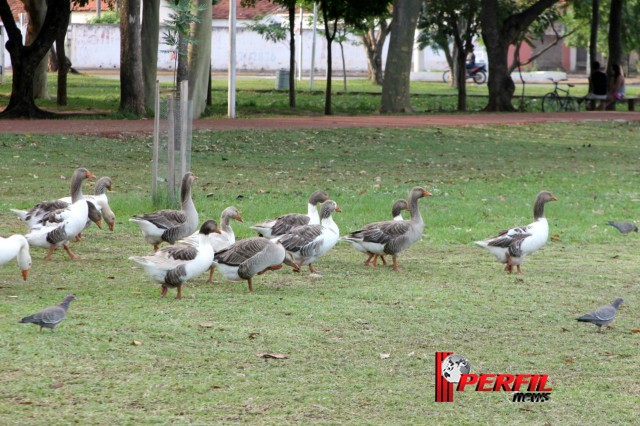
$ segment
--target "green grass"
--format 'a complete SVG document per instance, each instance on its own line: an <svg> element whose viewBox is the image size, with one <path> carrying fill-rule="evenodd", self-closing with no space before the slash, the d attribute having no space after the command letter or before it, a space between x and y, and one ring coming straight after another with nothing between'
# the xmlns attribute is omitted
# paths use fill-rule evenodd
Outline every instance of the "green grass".
<svg viewBox="0 0 640 426"><path fill-rule="evenodd" d="M638 234L624 236L605 224L607 220L638 220L638 123L563 123L545 125L442 128L221 132L195 133L192 169L199 177L193 194L201 219L218 217L224 206L237 205L246 222L233 224L238 238L251 236L250 224L287 212L305 212L305 200L314 189L325 188L344 210L335 217L343 234L368 222L387 219L392 202L420 184L435 195L420 202L426 225L423 239L399 257L404 273L362 267L362 255L341 244L316 263L321 280L285 269L257 277L250 295L245 283L205 282L205 275L185 285L183 301L159 297L159 287L127 258L151 251L128 216L153 210L149 195L150 139L0 135L1 174L0 236L22 231L22 226L8 209L29 207L39 201L67 195L70 173L81 164L99 176L110 175L115 183L109 200L117 216L115 233L90 228L84 241L71 247L86 260L73 262L60 250L51 262L43 261L45 250L32 249L34 263L28 282L23 282L15 262L0 267L0 415L3 424L203 424L226 423L286 424L633 424L639 415L640 390L633 369L638 363L638 320ZM509 393L456 392L454 405L434 403L434 352L448 349L469 358L474 373L548 373L552 399L544 404L511 403ZM507 275L491 255L471 243L508 226L530 223L535 194L544 187L559 198L546 209L554 239L526 261L523 276ZM79 296L55 334L16 322L22 317L61 301L70 292ZM626 298L612 329L602 334L573 319L618 297ZM284 352L286 360L256 358L259 352Z"/></svg>
<svg viewBox="0 0 640 426"><path fill-rule="evenodd" d="M236 112L239 117L296 115L324 115L325 91L325 80L315 81L314 91L309 91L309 80L297 81L296 108L290 109L288 91L274 90L274 80L270 78L242 78L237 80ZM118 80L86 75L70 75L68 85L68 106L56 106L55 95L57 89L56 74L50 73L49 78L49 88L52 98L35 102L41 107L51 111L80 113L87 117L124 118L118 111L120 98L120 86ZM345 93L341 78L333 78L332 110L335 115L367 115L376 113L380 106L381 87L373 85L366 79L350 79ZM418 114L451 113L457 111L457 90L442 82L411 82L412 105ZM526 84L523 93L521 84L517 86L512 105L524 111L539 112L541 108L541 98L554 87L549 84ZM212 104L204 113L203 118L227 118L227 79L215 78L212 83ZM479 112L487 105L487 86L468 83L467 88L468 112ZM11 77L6 84L0 86L0 105L6 105L11 92ZM571 89L571 95L579 97L587 94L587 85L581 84ZM640 88L628 84L628 96L638 96ZM620 102L616 107L623 111L627 106ZM162 83L163 88L171 88L171 83Z"/></svg>

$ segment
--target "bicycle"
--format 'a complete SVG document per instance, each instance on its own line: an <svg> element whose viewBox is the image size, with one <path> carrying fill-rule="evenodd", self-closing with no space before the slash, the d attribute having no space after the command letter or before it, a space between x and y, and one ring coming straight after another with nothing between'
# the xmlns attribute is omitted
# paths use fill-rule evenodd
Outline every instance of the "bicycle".
<svg viewBox="0 0 640 426"><path fill-rule="evenodd" d="M544 95L542 99L542 112L555 112L566 111L564 112L578 111L578 103L575 97L569 95L569 91L571 87L574 87L574 84L567 83L568 88L566 90L558 87L559 81L566 81L564 80L555 80L551 77L550 79L554 84L554 90Z"/></svg>

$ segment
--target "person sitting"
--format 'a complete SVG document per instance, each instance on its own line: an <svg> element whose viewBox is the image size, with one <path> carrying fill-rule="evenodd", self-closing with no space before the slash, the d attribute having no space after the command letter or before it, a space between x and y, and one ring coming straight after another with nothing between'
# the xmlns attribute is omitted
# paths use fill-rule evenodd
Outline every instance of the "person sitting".
<svg viewBox="0 0 640 426"><path fill-rule="evenodd" d="M586 97L587 101L586 108L588 110L596 110L596 101L600 101L600 107L601 109L604 105L603 101L607 101L607 90L608 86L607 75L602 71L600 63L597 61L593 61L591 65L591 73L589 77L589 92Z"/></svg>
<svg viewBox="0 0 640 426"><path fill-rule="evenodd" d="M613 98L617 100L624 99L626 92L625 76L622 67L618 64L613 64L612 69L613 73L612 88L611 92Z"/></svg>
<svg viewBox="0 0 640 426"><path fill-rule="evenodd" d="M466 58L466 68L467 72L470 72L475 66L475 55L473 50L470 50Z"/></svg>

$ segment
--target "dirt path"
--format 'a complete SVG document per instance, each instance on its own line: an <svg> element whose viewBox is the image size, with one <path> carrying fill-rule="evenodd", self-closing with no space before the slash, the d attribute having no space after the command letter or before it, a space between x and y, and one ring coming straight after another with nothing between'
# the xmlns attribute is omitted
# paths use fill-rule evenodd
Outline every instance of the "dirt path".
<svg viewBox="0 0 640 426"><path fill-rule="evenodd" d="M194 130L208 130L215 131L245 129L324 129L366 127L397 127L452 126L467 126L497 124L525 124L551 122L629 121L640 122L640 112L594 112L561 113L557 114L541 113L517 113L495 114L484 113L474 114L455 114L408 116L360 116L356 117L334 116L303 117L253 118L202 120L194 120ZM0 120L0 133L35 134L83 134L100 135L152 133L153 127L153 119L143 120Z"/></svg>

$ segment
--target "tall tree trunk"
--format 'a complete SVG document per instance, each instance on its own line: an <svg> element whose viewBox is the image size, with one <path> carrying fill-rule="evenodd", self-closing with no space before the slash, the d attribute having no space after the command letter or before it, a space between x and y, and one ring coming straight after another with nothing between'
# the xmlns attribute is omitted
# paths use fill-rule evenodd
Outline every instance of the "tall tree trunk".
<svg viewBox="0 0 640 426"><path fill-rule="evenodd" d="M7 33L8 39L5 46L10 55L13 71L12 90L8 105L0 115L0 118L15 118L19 117L38 118L48 118L55 117L55 114L40 110L35 104L33 96L33 86L34 72L37 66L48 53L59 31L66 30L69 22L70 10L70 0L50 0L46 15L38 36L31 45L25 47L22 42L22 35L14 20L12 12L7 0L0 0L0 14Z"/></svg>
<svg viewBox="0 0 640 426"><path fill-rule="evenodd" d="M502 12L499 13L498 0L482 0L481 20L482 36L487 52L489 67L488 79L489 101L484 110L491 111L515 111L511 101L515 89L515 85L510 75L508 64L508 49L510 44L514 42L519 34L527 29L532 22L549 7L558 2L558 0L539 0L521 12L502 18Z"/></svg>
<svg viewBox="0 0 640 426"><path fill-rule="evenodd" d="M337 20L332 22L333 27L330 31L328 16L324 7L322 7L324 27L325 27L325 36L327 43L327 73L325 93L325 106L324 115L332 115L332 110L331 100L332 92L332 44L337 32Z"/></svg>
<svg viewBox="0 0 640 426"><path fill-rule="evenodd" d="M598 34L598 30L600 22L600 0L592 0L592 12L590 33L589 50L589 54L591 62L598 60L598 49L597 44Z"/></svg>
<svg viewBox="0 0 640 426"><path fill-rule="evenodd" d="M366 51L368 66L368 78L373 84L382 86L383 82L382 52L386 39L392 27L392 25L382 18L377 25L371 28L363 34L361 38Z"/></svg>
<svg viewBox="0 0 640 426"><path fill-rule="evenodd" d="M188 44L185 38L182 34L178 34L178 42L177 51L178 57L177 59L176 86L179 87L180 82L189 79L188 56Z"/></svg>
<svg viewBox="0 0 640 426"><path fill-rule="evenodd" d="M415 31L422 0L395 0L393 6L393 23L395 29L391 32L383 83L380 112L386 113L413 112L410 100L410 77Z"/></svg>
<svg viewBox="0 0 640 426"><path fill-rule="evenodd" d="M144 98L144 81L142 76L141 39L141 23L140 16L141 0L120 0L120 9L121 56L120 67L121 99L119 111L121 112L133 114L137 116L141 116L145 114Z"/></svg>
<svg viewBox="0 0 640 426"><path fill-rule="evenodd" d="M157 77L157 67L159 39L160 0L142 0L143 5L141 29L142 61L144 88L144 98L146 107L151 108L155 103L155 89Z"/></svg>
<svg viewBox="0 0 640 426"><path fill-rule="evenodd" d="M58 82L56 102L60 106L66 106L68 102L67 97L67 78L69 70L71 66L70 60L65 55L65 46L64 46L66 35L66 28L64 31L60 31L56 39L56 51L58 68L57 73L57 84Z"/></svg>
<svg viewBox="0 0 640 426"><path fill-rule="evenodd" d="M611 69L613 64L617 64L622 65L623 60L622 41L622 29L621 25L622 17L622 12L624 0L611 0L609 21L608 54L608 65L607 69L609 74L611 74Z"/></svg>
<svg viewBox="0 0 640 426"><path fill-rule="evenodd" d="M29 19L27 30L26 44L29 45L33 43L41 29L47 12L47 4L46 0L22 0ZM34 75L34 83L33 95L35 99L49 99L47 79L48 63L48 58L46 55L37 66Z"/></svg>
<svg viewBox="0 0 640 426"><path fill-rule="evenodd" d="M288 7L289 25L289 51L290 55L289 60L289 105L291 109L296 107L295 77L296 64L295 59L296 50L295 49L295 2Z"/></svg>
<svg viewBox="0 0 640 426"><path fill-rule="evenodd" d="M189 69L188 74L190 75L189 86L189 98L192 102L192 108L193 118L199 118L206 108L207 90L210 75L211 53L212 15L212 4L211 0L198 0L198 10L197 14L199 23L194 23L191 30L194 38L198 43L189 46Z"/></svg>

